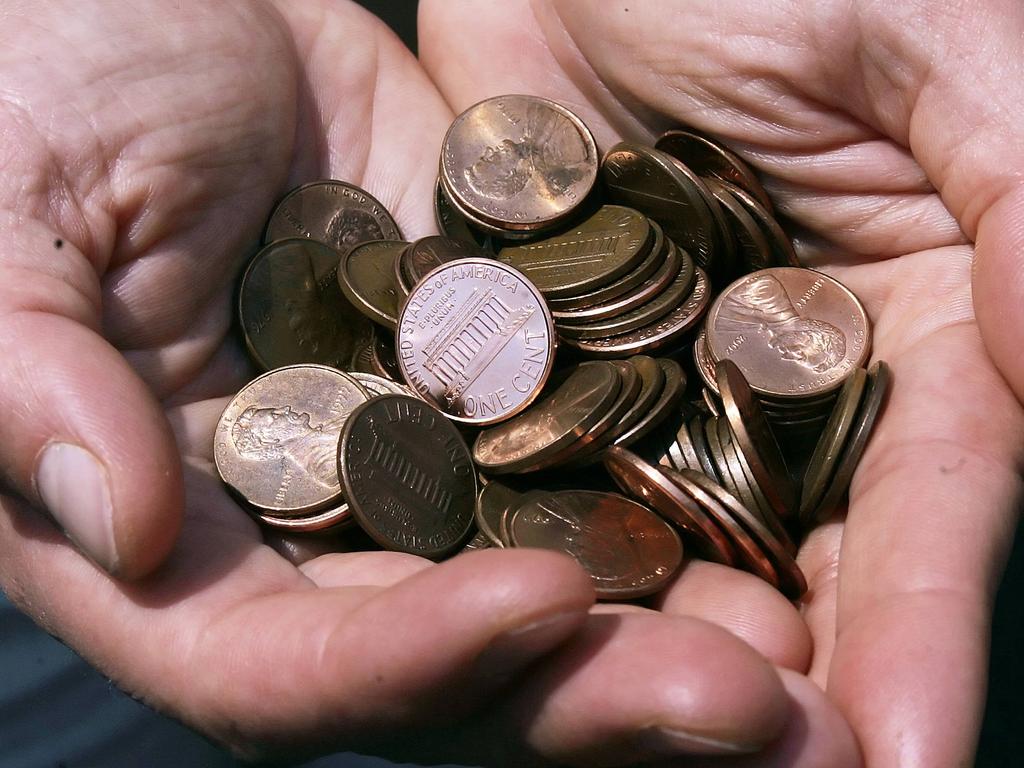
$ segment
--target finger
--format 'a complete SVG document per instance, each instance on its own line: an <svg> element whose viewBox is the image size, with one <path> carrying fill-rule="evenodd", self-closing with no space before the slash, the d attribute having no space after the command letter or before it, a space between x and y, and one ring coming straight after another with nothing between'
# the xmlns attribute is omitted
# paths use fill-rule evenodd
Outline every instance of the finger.
<svg viewBox="0 0 1024 768"><path fill-rule="evenodd" d="M156 401L120 355L95 330L99 323L97 307L82 297L98 295L96 274L82 253L69 240L55 250L56 235L41 224L24 224L0 236L0 358L0 408L6 414L5 437L0 446L0 475L9 488L46 511L82 552L107 571L131 579L153 570L167 554L180 525L183 498L180 464L171 431ZM47 265L44 272L26 268L26 264Z"/></svg>
<svg viewBox="0 0 1024 768"><path fill-rule="evenodd" d="M744 641L777 666L805 672L811 659L812 643L807 626L796 608L772 586L752 574L710 562L691 560L680 575L657 599L655 604L665 613L696 618L718 625Z"/></svg>
<svg viewBox="0 0 1024 768"><path fill-rule="evenodd" d="M343 554L336 552L321 555L304 563L301 568L302 572L320 587L358 585L391 586L433 566L429 560L413 555L394 552L349 552Z"/></svg>

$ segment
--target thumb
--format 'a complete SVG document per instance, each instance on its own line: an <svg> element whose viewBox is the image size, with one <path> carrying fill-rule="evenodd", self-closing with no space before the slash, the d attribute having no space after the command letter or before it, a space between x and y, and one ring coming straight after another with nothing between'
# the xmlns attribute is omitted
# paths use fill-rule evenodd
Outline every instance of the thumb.
<svg viewBox="0 0 1024 768"><path fill-rule="evenodd" d="M45 512L83 553L108 572L124 578L138 578L153 570L168 554L180 527L184 495L180 461L170 427L157 401L121 355L100 335L99 280L91 264L76 248L42 225L11 221L0 241L0 413L5 415L0 443L0 482Z"/></svg>

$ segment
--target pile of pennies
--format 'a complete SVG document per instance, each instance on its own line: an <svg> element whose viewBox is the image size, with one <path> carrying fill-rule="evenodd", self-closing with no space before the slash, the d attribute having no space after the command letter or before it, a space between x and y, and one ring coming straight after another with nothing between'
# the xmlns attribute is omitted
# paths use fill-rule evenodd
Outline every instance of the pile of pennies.
<svg viewBox="0 0 1024 768"><path fill-rule="evenodd" d="M271 213L262 247L243 274L238 297L240 324L251 358L266 371L235 396L221 417L215 439L216 468L237 500L266 527L298 533L340 534L357 525L380 547L439 559L482 547L541 547L569 553L590 573L599 598L638 599L666 587L689 555L748 570L797 600L807 588L794 554L806 532L838 510L884 402L891 375L881 360L865 371L871 348L870 320L854 294L831 276L802 267L755 174L725 146L692 130L670 130L651 147L623 141L601 155L584 121L559 104L537 97L504 95L476 104L456 119L443 142L434 201L438 234L407 243L386 208L363 189L342 181L317 181L290 191Z"/></svg>

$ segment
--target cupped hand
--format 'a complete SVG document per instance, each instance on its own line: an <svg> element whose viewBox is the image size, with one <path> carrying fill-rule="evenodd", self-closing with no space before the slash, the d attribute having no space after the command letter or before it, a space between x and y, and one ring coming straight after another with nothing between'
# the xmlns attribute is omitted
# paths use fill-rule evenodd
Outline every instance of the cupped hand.
<svg viewBox="0 0 1024 768"><path fill-rule="evenodd" d="M616 765L678 755L752 752L771 742L773 754L838 754L834 767L856 758L849 731L824 697L797 674L780 672L723 628L684 616L589 613L594 594L583 572L569 558L531 551L474 553L441 565L389 552L327 554L297 565L263 542L259 529L225 493L211 465L212 431L227 398L252 375L231 331L233 283L275 199L296 183L326 177L351 180L383 200L409 238L429 233L438 146L453 113L416 61L376 19L344 0L270 3L190 0L146 3L54 1L6 5L0 51L0 413L5 414L0 455L0 584L16 603L133 694L246 755L302 754L349 748L424 760L442 759L522 766L557 761L585 765Z"/></svg>
<svg viewBox="0 0 1024 768"><path fill-rule="evenodd" d="M1018 335L1024 324L1024 135L1014 108L1021 98L1023 11L1019 3L997 0L971 5L853 2L744 3L716 0L606 3L592 0L518 0L512 3L436 0L421 4L421 48L424 64L455 111L496 92L527 92L557 99L580 113L605 147L621 137L651 141L664 128L688 124L726 141L760 171L778 209L792 227L803 261L837 276L862 298L874 323L874 355L891 363L895 381L886 411L853 481L848 511L815 530L798 556L811 584L799 614L753 578L709 564L691 564L662 602L667 613L700 617L729 628L776 662L806 673L824 688L854 728L868 765L935 768L971 764L983 706L991 604L1014 532L1021 488L1024 370Z"/></svg>

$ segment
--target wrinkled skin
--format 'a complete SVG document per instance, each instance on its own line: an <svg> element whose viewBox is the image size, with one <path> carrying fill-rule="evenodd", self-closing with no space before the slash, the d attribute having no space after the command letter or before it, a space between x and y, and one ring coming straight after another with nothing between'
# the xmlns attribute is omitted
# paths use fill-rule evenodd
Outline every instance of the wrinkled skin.
<svg viewBox="0 0 1024 768"><path fill-rule="evenodd" d="M515 765L633 763L817 766L955 766L970 762L980 721L991 602L1016 523L1024 366L1015 346L1023 312L1024 132L1014 117L1020 100L1024 14L1013 0L966 5L862 2L751 3L431 0L420 7L422 67L377 20L343 0L260 2L59 2L6 3L0 42L0 410L7 415L0 452L0 584L21 607L130 691L246 756L356 748L392 756ZM410 239L432 231L431 191L441 137L456 110L502 91L547 95L578 111L605 148L620 137L648 140L681 121L725 139L762 173L779 209L795 224L801 256L846 282L863 300L875 325L875 354L893 365L895 383L887 411L854 479L849 512L814 531L799 553L812 590L796 608L749 574L693 562L653 609L595 608L587 577L567 558L533 551L480 552L438 565L394 553L322 554L292 542L270 546L217 482L211 461L213 427L226 400L252 373L229 331L231 285L274 200L295 183L325 176L353 180L383 200ZM81 554L40 510L33 474L42 448L54 440L83 446L104 464L109 482L117 556L99 564Z"/></svg>

